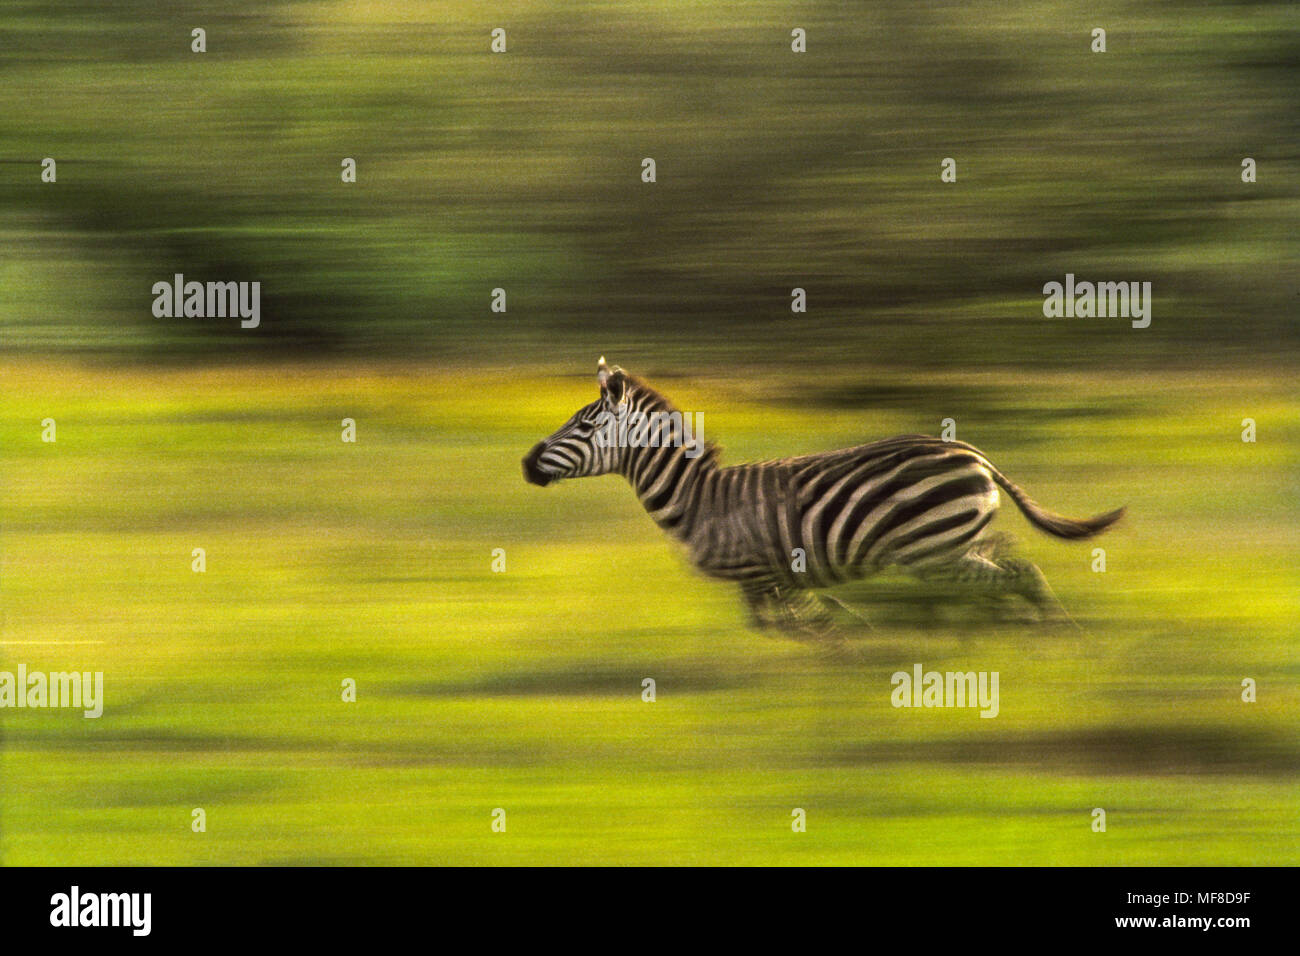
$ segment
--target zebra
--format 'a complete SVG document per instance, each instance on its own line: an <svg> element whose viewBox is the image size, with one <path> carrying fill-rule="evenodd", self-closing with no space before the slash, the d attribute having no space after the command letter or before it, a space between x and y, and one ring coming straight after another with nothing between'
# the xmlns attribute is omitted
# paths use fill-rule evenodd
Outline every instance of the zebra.
<svg viewBox="0 0 1300 956"><path fill-rule="evenodd" d="M818 635L834 630L848 607L819 591L896 566L924 580L965 586L991 596L1019 595L1046 621L1069 620L1037 566L1003 554L996 537L984 534L999 505L999 489L1008 494L1032 525L1057 538L1080 541L1106 530L1124 515L1124 508L1079 521L1044 510L970 444L922 435L905 435L847 449L750 464L721 467L718 447L683 428L681 415L663 395L602 357L598 364L599 399L578 410L559 430L533 447L522 462L525 481L542 487L563 479L618 473L627 479L656 525L686 545L693 564L705 575L739 585L752 627ZM611 440L617 424L624 439L638 433L625 426L640 423L638 440Z"/></svg>

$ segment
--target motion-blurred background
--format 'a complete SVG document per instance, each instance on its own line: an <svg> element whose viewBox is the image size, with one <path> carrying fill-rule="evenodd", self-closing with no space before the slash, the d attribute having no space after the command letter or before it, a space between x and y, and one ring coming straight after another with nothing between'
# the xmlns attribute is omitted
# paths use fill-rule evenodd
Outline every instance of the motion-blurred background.
<svg viewBox="0 0 1300 956"><path fill-rule="evenodd" d="M1278 863L1296 861L1295 525L1298 53L1295 7L1287 3L824 2L249 3L0 3L1 668L105 670L105 717L0 710L0 860L13 863L392 862ZM956 608L887 579L862 590L879 623L853 666L748 632L732 592L693 576L614 478L539 491L522 485L518 458L593 394L599 354L649 379L705 421L732 461L816 451L904 432L937 432L944 417L1049 508L1081 516L1128 503L1131 519L1105 540L1106 573L1086 548L1037 539L1016 515L1004 519L1086 629L1065 640ZM1002 672L1002 716L891 710L888 675L913 665ZM261 281L261 328L243 331L236 320L154 317L151 286L178 273L197 281ZM1065 276L1154 284L1151 328L1115 318L1044 319L1042 286ZM791 807L809 811L809 833L790 833ZM507 835L489 831L493 807L511 814ZM1108 833L1090 832L1092 808L1109 810ZM208 833L190 832L192 808L208 809ZM356 445L338 440L343 417L358 421ZM1245 677L1259 681L1258 704L1240 702ZM356 705L338 700L346 677L359 681ZM792 288L807 290L808 312L791 313ZM192 548L207 549L208 571L190 571ZM357 183L339 181L344 157L357 160ZM807 30L807 53L790 52L792 29ZM57 160L57 183L40 182L43 158ZM43 419L58 421L58 442L40 442ZM640 700L645 676L660 686L656 704ZM490 53L490 30L501 27L508 52Z"/></svg>
<svg viewBox="0 0 1300 956"><path fill-rule="evenodd" d="M55 5L5 3L2 30L4 329L7 347L133 354L389 353L452 360L478 352L511 364L620 346L682 364L706 345L730 358L878 361L948 367L969 361L1034 364L1256 362L1292 332L1296 298L1297 38L1294 8L1285 3L774 3L770 2L278 3L179 4L125 0L112 6L77 1ZM151 283L172 274L263 281L267 327L254 337L209 320L155 320L147 307ZM1154 282L1156 333L1134 336L1121 322L1041 320L1041 286L1065 273ZM793 321L788 296L795 285L808 289L810 313ZM38 182L40 159L58 160L57 189ZM509 313L488 312L491 288L507 289ZM491 28L507 30L508 53L489 54ZM939 183L942 158L957 159L958 183ZM1261 164L1256 185L1240 182L1242 158ZM340 183L342 158L357 159L358 183ZM206 29L208 53L190 52L191 28ZM792 28L807 30L808 53L791 53ZM640 182L642 158L656 159L658 183ZM1107 53L1091 53L1093 27L1107 29Z"/></svg>

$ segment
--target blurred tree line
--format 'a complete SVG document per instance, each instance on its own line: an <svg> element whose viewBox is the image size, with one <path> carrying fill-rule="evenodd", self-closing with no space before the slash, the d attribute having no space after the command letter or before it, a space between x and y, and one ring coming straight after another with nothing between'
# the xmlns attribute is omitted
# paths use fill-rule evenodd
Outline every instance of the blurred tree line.
<svg viewBox="0 0 1300 956"><path fill-rule="evenodd" d="M1297 33L1291 4L1110 2L1083 9L1064 2L656 2L232 2L221 9L149 0L1 3L0 14L0 321L4 349L160 360L320 354L589 363L598 350L660 362L884 362L908 365L1258 362L1293 350L1297 297ZM1044 319L1042 285L1072 272L1086 279L1153 282L1153 326L1135 331L1122 319ZM246 332L227 319L153 317L151 285L178 272L188 279L262 282L262 327ZM792 288L807 289L808 312L791 313ZM57 160L57 183L40 182L42 158ZM505 28L507 52L490 52L490 31ZM940 182L940 161L955 158L957 182ZM807 30L807 53L791 52L793 28ZM1258 162L1258 182L1241 182L1243 158ZM1107 52L1091 51L1093 28L1107 29ZM490 311L493 288L506 289L507 312ZM341 182L343 158L356 159L357 182ZM193 28L206 30L206 53L191 52ZM657 182L642 182L642 158L655 159Z"/></svg>

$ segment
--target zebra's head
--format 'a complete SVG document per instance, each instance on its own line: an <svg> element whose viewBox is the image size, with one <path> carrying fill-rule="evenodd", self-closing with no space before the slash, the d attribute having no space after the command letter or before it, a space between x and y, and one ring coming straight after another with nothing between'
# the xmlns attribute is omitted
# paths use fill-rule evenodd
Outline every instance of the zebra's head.
<svg viewBox="0 0 1300 956"><path fill-rule="evenodd" d="M619 469L622 450L615 442L601 441L602 431L610 422L625 414L633 387L631 378L618 366L608 367L603 356L599 361L597 378L600 390L599 399L580 409L556 432L536 445L523 460L523 472L527 482L540 486L562 479L606 474Z"/></svg>

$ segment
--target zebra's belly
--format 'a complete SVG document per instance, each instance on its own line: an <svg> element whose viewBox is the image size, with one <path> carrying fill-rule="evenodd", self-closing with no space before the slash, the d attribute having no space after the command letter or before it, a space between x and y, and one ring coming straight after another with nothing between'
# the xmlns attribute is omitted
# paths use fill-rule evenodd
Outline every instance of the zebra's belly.
<svg viewBox="0 0 1300 956"><path fill-rule="evenodd" d="M721 580L740 582L752 581L759 578L780 578L778 553L753 541L728 540L722 536L712 538L705 537L697 541L691 555L694 565L707 576Z"/></svg>

